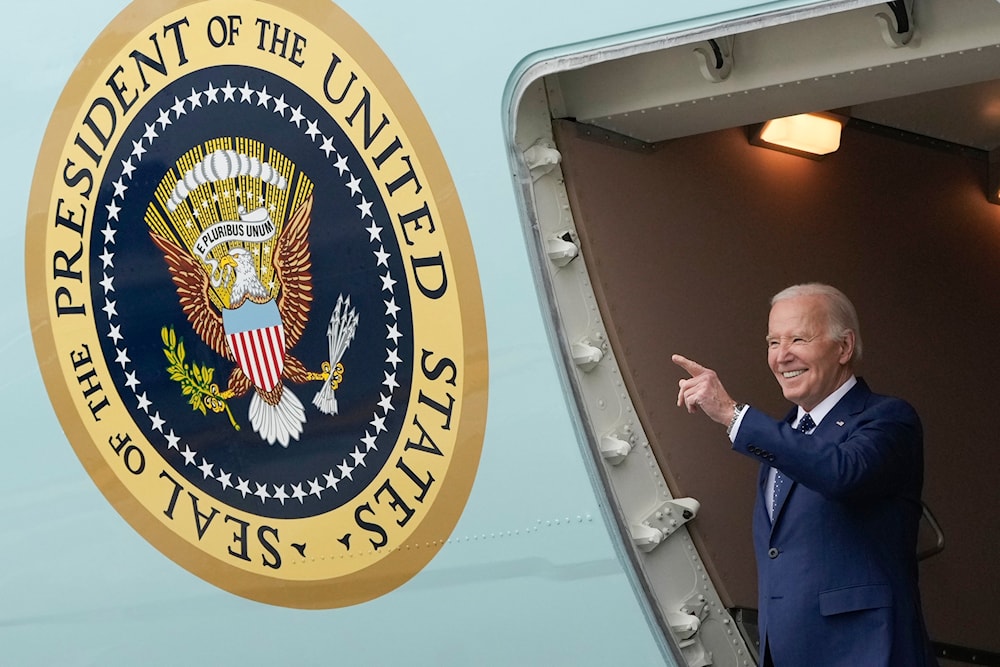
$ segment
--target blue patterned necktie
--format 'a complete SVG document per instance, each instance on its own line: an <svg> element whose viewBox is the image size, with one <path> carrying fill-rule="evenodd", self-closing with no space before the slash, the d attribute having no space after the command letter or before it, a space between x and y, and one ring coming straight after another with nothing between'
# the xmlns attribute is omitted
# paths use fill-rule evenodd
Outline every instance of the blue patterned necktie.
<svg viewBox="0 0 1000 667"><path fill-rule="evenodd" d="M785 489L784 479L782 474L779 470L775 469L774 483L771 510L772 518L775 512L776 512ZM805 413L796 428L800 433L807 433L813 429L816 425L810 415Z"/></svg>
<svg viewBox="0 0 1000 667"><path fill-rule="evenodd" d="M797 430L803 433L809 433L816 425L811 416L807 413L802 416L802 417L797 427Z"/></svg>

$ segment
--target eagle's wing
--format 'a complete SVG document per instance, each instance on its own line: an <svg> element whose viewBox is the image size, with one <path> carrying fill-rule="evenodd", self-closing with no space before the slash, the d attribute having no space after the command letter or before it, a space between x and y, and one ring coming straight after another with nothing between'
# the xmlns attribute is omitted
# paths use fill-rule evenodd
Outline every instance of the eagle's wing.
<svg viewBox="0 0 1000 667"><path fill-rule="evenodd" d="M221 315L211 302L209 295L210 284L208 276L193 257L176 244L151 231L150 236L163 253L178 294L180 305L196 333L220 356L232 360L233 358L226 341Z"/></svg>
<svg viewBox="0 0 1000 667"><path fill-rule="evenodd" d="M283 326L287 349L293 348L301 336L307 323L312 300L311 259L308 242L308 233L314 196L310 195L293 214L286 224L276 244L272 261L275 272L281 286L277 303Z"/></svg>

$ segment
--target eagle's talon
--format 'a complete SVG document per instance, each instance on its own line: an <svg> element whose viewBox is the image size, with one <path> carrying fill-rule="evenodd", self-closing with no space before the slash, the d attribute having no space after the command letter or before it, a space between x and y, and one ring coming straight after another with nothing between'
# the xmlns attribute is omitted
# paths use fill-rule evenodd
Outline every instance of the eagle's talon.
<svg viewBox="0 0 1000 667"><path fill-rule="evenodd" d="M233 397L235 393L233 390L229 389L221 393L217 384L213 383L210 388L212 396L216 399L221 403Z"/></svg>
<svg viewBox="0 0 1000 667"><path fill-rule="evenodd" d="M345 370L342 363L338 362L330 375L330 387L336 390L342 382Z"/></svg>
<svg viewBox="0 0 1000 667"><path fill-rule="evenodd" d="M213 383L208 390L209 393L203 397L203 402L206 407L216 413L219 413L226 409L226 405L225 401L233 395L232 391L220 392L218 384Z"/></svg>

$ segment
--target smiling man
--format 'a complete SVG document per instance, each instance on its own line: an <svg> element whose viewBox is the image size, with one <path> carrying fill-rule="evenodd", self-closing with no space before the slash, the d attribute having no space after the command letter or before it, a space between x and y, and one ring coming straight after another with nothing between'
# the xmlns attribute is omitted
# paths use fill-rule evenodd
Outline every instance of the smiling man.
<svg viewBox="0 0 1000 667"><path fill-rule="evenodd" d="M780 421L731 398L715 372L677 354L671 358L691 376L679 381L678 405L693 413L700 411L727 429L734 451L761 462L753 520L753 538L758 571L761 663L775 667L918 667L936 664L925 631L918 590L916 549L923 475L922 428L915 410L903 400L874 394L853 370L862 353L856 309L842 292L827 285L812 283L787 288L772 298L766 341L768 364L786 398L796 406Z"/></svg>

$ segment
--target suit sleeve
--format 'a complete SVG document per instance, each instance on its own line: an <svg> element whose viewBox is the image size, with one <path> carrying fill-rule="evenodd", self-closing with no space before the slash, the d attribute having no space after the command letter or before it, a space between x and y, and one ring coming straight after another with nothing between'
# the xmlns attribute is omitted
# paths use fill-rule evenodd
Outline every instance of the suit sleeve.
<svg viewBox="0 0 1000 667"><path fill-rule="evenodd" d="M733 450L773 467L797 482L831 499L844 500L900 494L911 488L919 488L922 481L922 428L917 414L909 404L899 399L887 398L847 419L829 414L811 435L796 432L787 422L775 420L753 408L748 408L733 443Z"/></svg>

